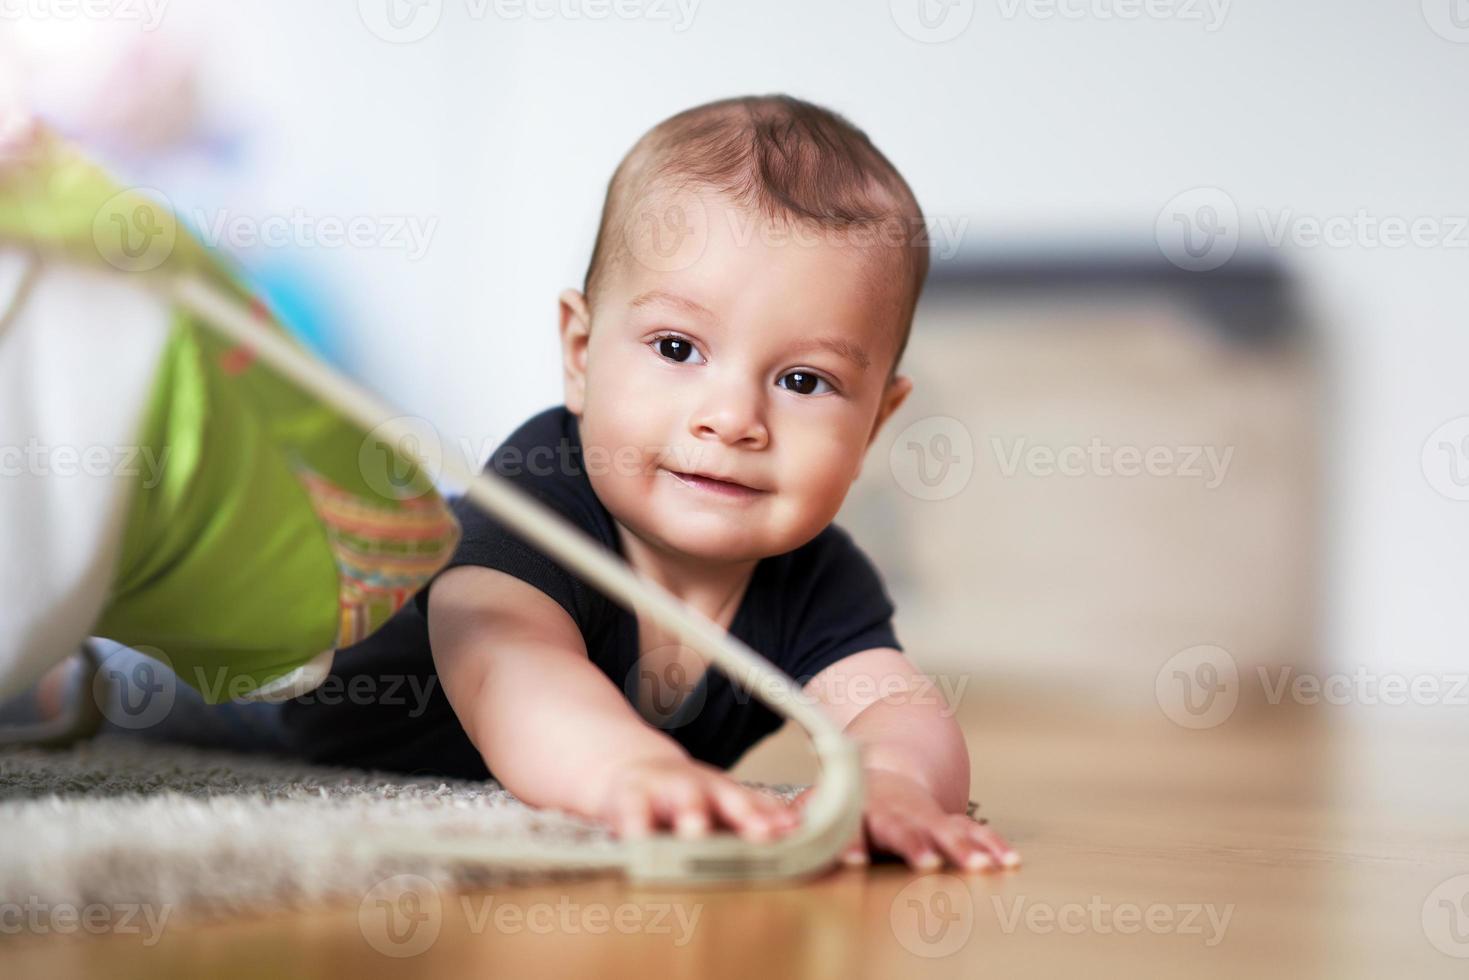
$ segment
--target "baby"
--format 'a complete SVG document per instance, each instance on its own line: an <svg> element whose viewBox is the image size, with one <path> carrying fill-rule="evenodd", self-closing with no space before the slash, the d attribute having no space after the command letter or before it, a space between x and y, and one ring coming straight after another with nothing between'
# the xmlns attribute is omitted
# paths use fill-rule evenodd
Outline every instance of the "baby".
<svg viewBox="0 0 1469 980"><path fill-rule="evenodd" d="M925 676L904 657L891 625L892 607L878 573L848 535L832 523L875 437L913 387L897 370L929 263L922 214L904 179L862 133L833 112L790 97L729 99L685 111L656 126L636 144L613 174L584 287L559 297L565 405L538 414L513 434L488 463L795 678L810 697L863 746L867 793L863 837L852 842L844 859L860 864L872 850L896 855L917 868L985 869L1016 866L1020 857L996 832L968 817L969 763L964 740ZM285 721L304 750L323 761L497 778L522 800L607 821L623 836L663 829L698 836L718 827L760 840L790 831L800 811L739 784L722 772L781 720L645 618L619 607L494 520L460 503L464 536L450 565L376 635L339 655L335 672L347 679L433 690L433 697L408 712L381 697L303 698L285 705Z"/></svg>

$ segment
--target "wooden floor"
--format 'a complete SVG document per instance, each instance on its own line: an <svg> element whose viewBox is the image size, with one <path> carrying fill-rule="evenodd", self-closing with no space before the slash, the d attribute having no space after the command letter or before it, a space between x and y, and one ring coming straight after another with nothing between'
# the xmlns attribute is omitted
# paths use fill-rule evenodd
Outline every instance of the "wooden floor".
<svg viewBox="0 0 1469 980"><path fill-rule="evenodd" d="M440 915L407 945L393 945L364 927L358 904L191 928L171 924L152 948L134 936L5 939L0 947L0 974L9 977L418 977L904 977L1467 977L1469 957L1469 876L1469 832L1469 713L1463 708L1263 708L1241 712L1216 729L1186 732L1154 712L1048 713L1013 706L1045 702L1009 697L968 707L977 800L1026 856L1020 872L992 876L914 875L892 865L839 873L800 887L727 891L643 892L606 880L440 896ZM742 763L741 774L754 778L801 778L805 752L785 732Z"/></svg>

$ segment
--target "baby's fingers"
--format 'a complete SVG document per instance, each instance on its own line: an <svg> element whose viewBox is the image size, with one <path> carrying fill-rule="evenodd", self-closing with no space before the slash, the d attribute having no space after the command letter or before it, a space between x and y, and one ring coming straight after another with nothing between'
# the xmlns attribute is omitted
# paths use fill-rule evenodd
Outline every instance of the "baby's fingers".
<svg viewBox="0 0 1469 980"><path fill-rule="evenodd" d="M860 831L855 838L843 851L840 856L842 863L849 866L861 866L870 863L865 837Z"/></svg>
<svg viewBox="0 0 1469 980"><path fill-rule="evenodd" d="M972 835L971 829L980 829L967 815L947 815L932 827L931 833L947 857L956 867L970 871L982 871L991 870L1000 866L998 854L993 854Z"/></svg>
<svg viewBox="0 0 1469 980"><path fill-rule="evenodd" d="M798 814L784 803L730 781L721 779L716 781L709 789L721 817L732 829L748 839L764 840L795 827L799 820Z"/></svg>
<svg viewBox="0 0 1469 980"><path fill-rule="evenodd" d="M993 858L997 865L1012 869L1020 866L1021 860L1019 853L997 833L986 825L982 825L971 820L965 829L969 838L978 846L984 849Z"/></svg>
<svg viewBox="0 0 1469 980"><path fill-rule="evenodd" d="M660 818L680 836L691 838L702 837L708 833L711 823L710 815L711 805L698 781L687 777L674 777L663 780L656 788L656 809Z"/></svg>
<svg viewBox="0 0 1469 980"><path fill-rule="evenodd" d="M646 837L651 833L653 821L653 808L647 794L640 789L631 787L620 792L613 804L611 821L618 836L622 838Z"/></svg>
<svg viewBox="0 0 1469 980"><path fill-rule="evenodd" d="M932 870L942 866L943 861L929 835L904 819L887 814L869 816L867 823L868 833L875 848L897 855L916 870Z"/></svg>

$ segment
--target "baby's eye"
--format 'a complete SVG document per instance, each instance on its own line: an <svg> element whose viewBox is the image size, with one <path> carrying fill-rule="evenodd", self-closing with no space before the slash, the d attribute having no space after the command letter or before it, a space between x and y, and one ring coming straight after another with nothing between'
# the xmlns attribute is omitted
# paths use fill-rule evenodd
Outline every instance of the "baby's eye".
<svg viewBox="0 0 1469 980"><path fill-rule="evenodd" d="M826 385L826 390L834 390L828 381L813 373L806 371L794 371L783 376L780 380L795 379L792 384L782 386L799 394L805 395L823 393L817 389L822 385Z"/></svg>
<svg viewBox="0 0 1469 980"><path fill-rule="evenodd" d="M693 344L684 338L673 336L666 336L658 338L654 341L661 356L679 363L687 362L691 356L698 356Z"/></svg>

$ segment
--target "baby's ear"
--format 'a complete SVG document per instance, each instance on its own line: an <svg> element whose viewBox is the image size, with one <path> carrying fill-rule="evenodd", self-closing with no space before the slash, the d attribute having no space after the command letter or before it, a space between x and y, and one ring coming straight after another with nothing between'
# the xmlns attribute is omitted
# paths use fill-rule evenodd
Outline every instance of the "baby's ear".
<svg viewBox="0 0 1469 980"><path fill-rule="evenodd" d="M896 375L888 381L882 394L878 410L868 439L866 448L870 449L883 425L902 404L914 388L911 379L905 375Z"/></svg>
<svg viewBox="0 0 1469 980"><path fill-rule="evenodd" d="M913 387L911 379L904 375L896 375L886 383L873 426L853 477L853 483L860 476L867 453L887 419L896 411L907 398Z"/></svg>
<svg viewBox="0 0 1469 980"><path fill-rule="evenodd" d="M585 296L579 290L567 289L559 295L560 333L562 352L564 391L564 400L569 412L580 417L584 407L587 355L591 317Z"/></svg>

